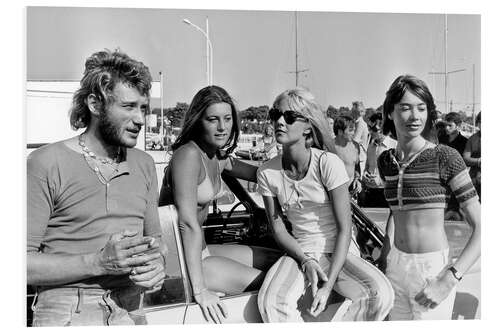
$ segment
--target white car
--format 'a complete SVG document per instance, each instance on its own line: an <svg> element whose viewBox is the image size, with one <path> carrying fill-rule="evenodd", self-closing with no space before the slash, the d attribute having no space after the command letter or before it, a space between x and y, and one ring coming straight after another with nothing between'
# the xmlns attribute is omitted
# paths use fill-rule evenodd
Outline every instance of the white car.
<svg viewBox="0 0 500 333"><path fill-rule="evenodd" d="M159 210L169 251L167 262L167 278L161 290L153 294L146 295L144 303L148 324L200 324L207 323L199 307L194 301L187 273L178 226L174 223L166 223L168 211L160 206ZM227 197L224 204L213 210L204 226L207 243L237 243L278 248L277 247L267 227L266 216L259 196L248 192L236 179L223 175L227 188L234 194ZM357 236L355 240L364 258L373 261L378 256L389 211L384 208L371 208L363 209L352 202L353 218ZM479 318L480 276L478 265L464 277L458 288L453 317L455 319L472 319ZM235 295L220 295L226 305L229 313L225 323L251 323L262 322L257 306L258 289ZM333 292L328 308L315 319L304 311L303 316L305 321L336 321L341 319L350 301ZM451 247L451 253L455 257L459 254L470 234L470 229L464 222L446 222L446 228Z"/></svg>

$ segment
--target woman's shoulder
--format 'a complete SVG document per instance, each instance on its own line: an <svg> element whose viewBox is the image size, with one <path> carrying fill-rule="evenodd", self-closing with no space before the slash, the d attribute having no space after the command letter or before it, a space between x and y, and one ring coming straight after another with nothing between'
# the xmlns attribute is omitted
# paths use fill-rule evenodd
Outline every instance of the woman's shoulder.
<svg viewBox="0 0 500 333"><path fill-rule="evenodd" d="M437 144L434 148L435 155L436 154L445 157L459 157L461 156L457 150L456 149L444 144Z"/></svg>
<svg viewBox="0 0 500 333"><path fill-rule="evenodd" d="M334 152L312 148L313 154L313 156L315 156L316 163L321 163L321 165L328 164L326 165L331 165L335 166L335 165L339 164L343 166L345 164L344 163L340 157Z"/></svg>
<svg viewBox="0 0 500 333"><path fill-rule="evenodd" d="M437 144L434 150L435 152L435 157L439 162L439 167L443 170L447 168L452 165L458 165L462 167L462 163L465 167L465 162L463 162L463 159L459 152L455 148L442 144Z"/></svg>
<svg viewBox="0 0 500 333"><path fill-rule="evenodd" d="M258 168L258 172L263 172L266 170L281 170L282 166L281 159L281 155L276 155L276 156L265 162Z"/></svg>
<svg viewBox="0 0 500 333"><path fill-rule="evenodd" d="M180 164L184 165L188 165L188 163L197 163L197 164L201 163L201 156L198 148L191 141L181 146L175 150L173 154L170 162L172 165L176 165Z"/></svg>

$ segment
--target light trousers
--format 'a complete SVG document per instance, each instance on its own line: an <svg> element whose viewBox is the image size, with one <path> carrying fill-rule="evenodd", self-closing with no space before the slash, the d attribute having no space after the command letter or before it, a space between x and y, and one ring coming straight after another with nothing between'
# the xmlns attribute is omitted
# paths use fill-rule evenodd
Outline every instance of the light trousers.
<svg viewBox="0 0 500 333"><path fill-rule="evenodd" d="M392 285L395 293L395 299L394 306L389 315L389 320L451 320L456 292L456 287L452 290L446 299L433 309L420 305L415 301L415 297L426 285L429 279L435 278L449 263L449 249L426 253L405 253L392 246L391 250L387 258L387 265L386 274Z"/></svg>
<svg viewBox="0 0 500 333"><path fill-rule="evenodd" d="M352 301L342 319L346 321L369 321L382 320L386 317L393 305L394 295L390 282L377 268L354 254L348 253L343 267L338 276L334 286L336 292ZM299 300L305 293L310 284L296 261L288 256L283 256L274 264L268 272L258 295L258 304L261 315L264 322L299 322L304 321L304 310ZM324 272L328 275L333 255L324 253L308 253L308 255L316 258ZM305 308L310 308L311 304L306 304Z"/></svg>

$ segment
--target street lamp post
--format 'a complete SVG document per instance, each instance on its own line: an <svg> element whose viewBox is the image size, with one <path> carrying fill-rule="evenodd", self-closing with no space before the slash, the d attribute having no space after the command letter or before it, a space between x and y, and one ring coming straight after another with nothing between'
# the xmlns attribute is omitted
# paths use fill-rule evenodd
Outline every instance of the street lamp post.
<svg viewBox="0 0 500 333"><path fill-rule="evenodd" d="M183 19L183 22L193 27L197 30L203 34L206 39L207 43L207 68L206 72L207 78L207 84L212 86L213 82L213 47L208 34L209 33L208 18L206 18L206 31L205 31L187 19Z"/></svg>

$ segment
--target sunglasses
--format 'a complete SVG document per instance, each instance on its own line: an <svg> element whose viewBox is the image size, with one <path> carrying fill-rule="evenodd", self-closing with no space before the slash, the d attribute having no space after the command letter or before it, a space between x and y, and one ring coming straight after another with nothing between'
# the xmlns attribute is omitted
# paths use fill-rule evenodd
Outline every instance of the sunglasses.
<svg viewBox="0 0 500 333"><path fill-rule="evenodd" d="M269 110L269 118L274 122L281 118L283 116L284 119L286 123L290 125L294 123L297 120L307 121L307 119L299 113L295 111L291 110L288 110L282 111L276 108L273 108Z"/></svg>

